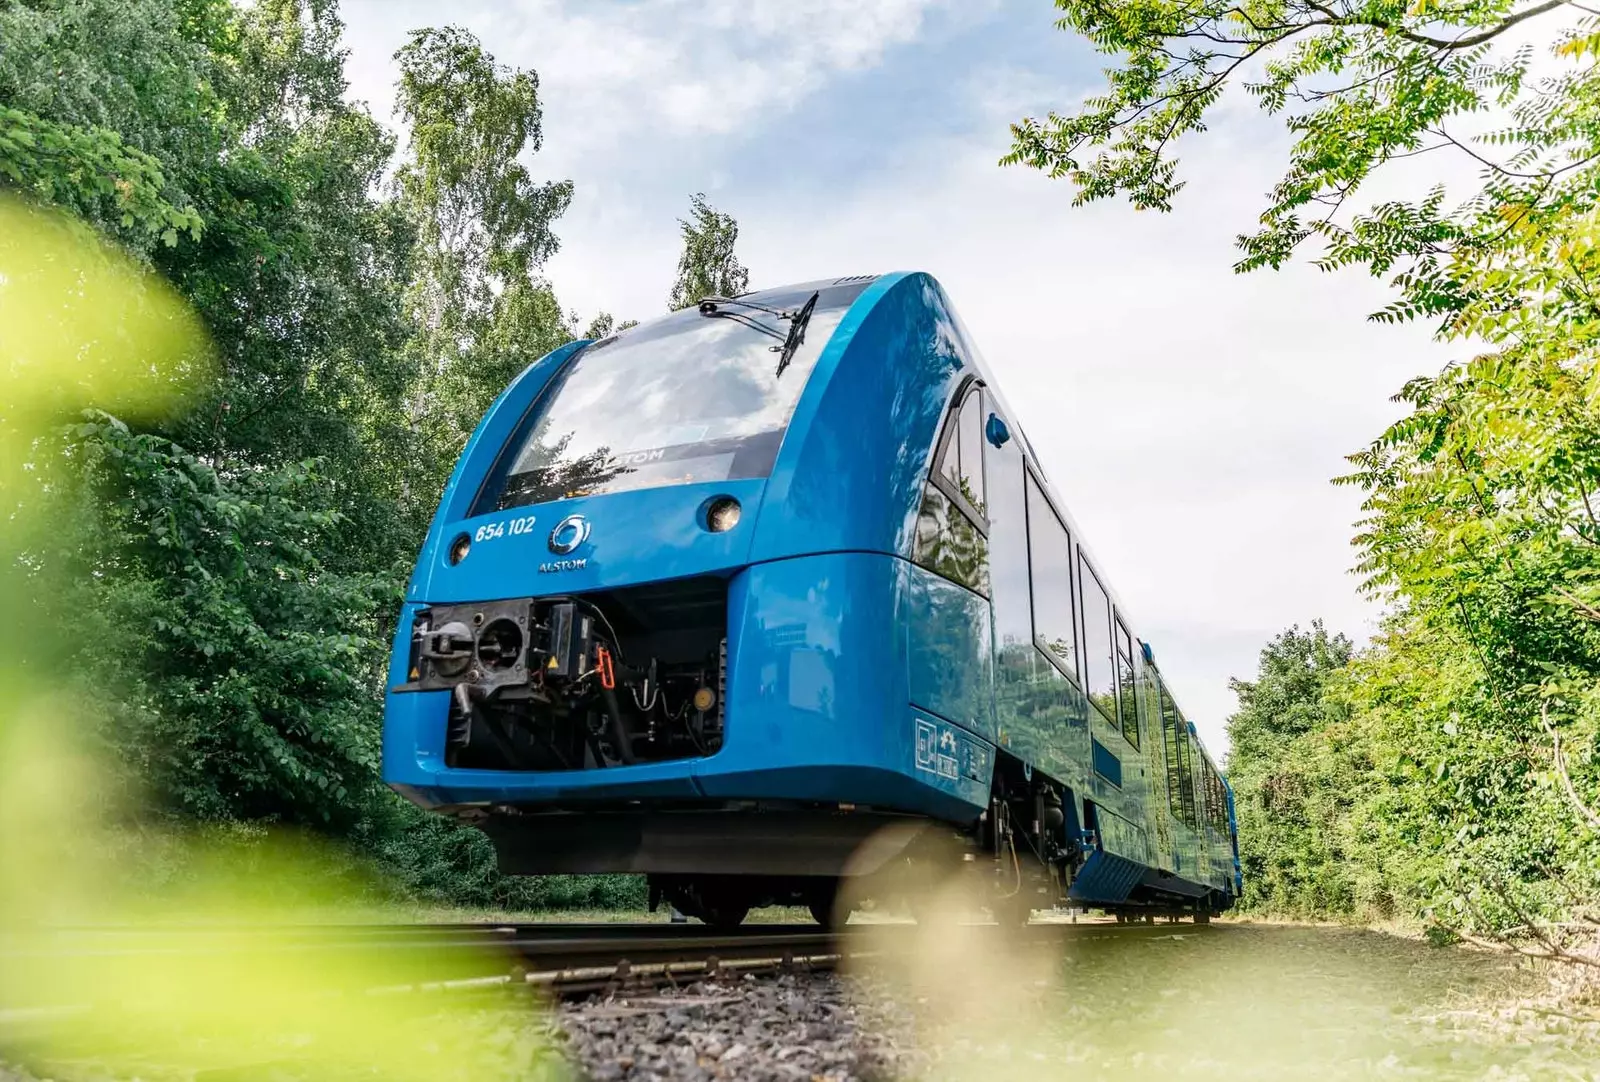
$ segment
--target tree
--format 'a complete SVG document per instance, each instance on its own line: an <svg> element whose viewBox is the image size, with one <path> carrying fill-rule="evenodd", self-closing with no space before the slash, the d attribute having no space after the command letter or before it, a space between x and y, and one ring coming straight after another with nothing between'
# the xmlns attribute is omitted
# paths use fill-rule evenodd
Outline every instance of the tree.
<svg viewBox="0 0 1600 1082"><path fill-rule="evenodd" d="M559 245L551 227L571 201L570 181L537 183L521 160L540 148L542 117L536 72L502 68L470 33L457 27L416 31L395 56L400 68L397 107L410 129L410 142L396 182L400 206L416 237L405 309L419 331L411 346L418 372L410 409L422 443L413 475L427 480L413 498L429 512L463 445L491 401L525 365L574 336L549 285L538 272Z"/></svg>
<svg viewBox="0 0 1600 1082"><path fill-rule="evenodd" d="M199 320L211 360L167 367L168 402L134 426L102 413L32 447L42 475L57 479L27 499L51 541L22 555L29 574L51 587L36 592L39 624L98 629L70 640L72 685L95 702L115 758L155 795L157 810L203 820L263 819L355 830L376 794L377 702L386 627L402 573L391 471L373 468L403 447L400 285L408 240L385 204L371 197L394 146L386 131L346 100L339 23L332 3L267 0L241 8L220 0L70 0L7 5L0 13L0 94L10 105L0 123L0 177L36 202L59 206L111 237L170 281Z"/></svg>
<svg viewBox="0 0 1600 1082"><path fill-rule="evenodd" d="M1330 691L1352 656L1352 645L1344 635L1329 635L1319 620L1305 633L1295 626L1277 636L1261 650L1257 679L1229 681L1239 700L1239 710L1227 721L1230 749L1227 769L1234 793L1245 904L1258 909L1301 916L1350 912L1353 896L1334 836L1340 819L1315 799L1329 788L1321 779L1324 756L1309 753L1328 728L1344 720L1344 713Z"/></svg>
<svg viewBox="0 0 1600 1082"><path fill-rule="evenodd" d="M631 328L639 324L637 320L627 320L617 323L612 315L606 312L600 312L591 321L585 330L576 336L583 339L599 340Z"/></svg>
<svg viewBox="0 0 1600 1082"><path fill-rule="evenodd" d="M177 245L181 236L196 240L204 223L178 164L219 145L215 101L216 66L207 46L222 4L194 3L188 27L175 5L157 0L134 0L130 5L77 0L61 4L15 3L0 8L0 170L0 179L42 201L69 208L136 252L147 254L155 244Z"/></svg>
<svg viewBox="0 0 1600 1082"><path fill-rule="evenodd" d="M376 794L378 749L372 667L384 649L371 615L375 604L397 605L399 592L383 574L342 574L325 565L330 536L344 526L315 463L244 472L220 471L159 436L136 433L109 415L92 414L59 443L59 455L70 466L51 506L55 527L41 552L55 589L67 591L79 636L93 653L76 659L92 676L73 683L93 701L104 735L161 808L201 821L269 821L347 833L359 823Z"/></svg>
<svg viewBox="0 0 1600 1082"><path fill-rule="evenodd" d="M738 260L734 250L738 234L738 225L731 215L718 212L708 204L703 194L695 194L691 199L691 218L679 221L685 247L679 261L677 275L669 300L670 309L677 310L696 304L705 297L731 297L747 291L749 272Z"/></svg>
<svg viewBox="0 0 1600 1082"><path fill-rule="evenodd" d="M614 317L610 313L599 312L580 336L585 339L596 340L603 339L612 335L616 329Z"/></svg>
<svg viewBox="0 0 1600 1082"><path fill-rule="evenodd" d="M1239 270L1279 266L1310 244L1321 268L1363 267L1390 280L1397 298L1372 318L1385 322L1429 318L1445 341L1471 342L1477 356L1406 385L1399 397L1412 411L1351 459L1355 470L1342 481L1367 491L1358 543L1366 586L1395 604L1387 635L1354 666L1352 737L1378 768L1419 779L1423 802L1386 788L1354 807L1380 810L1397 826L1395 844L1412 857L1406 894L1451 927L1537 929L1544 915L1581 912L1599 893L1600 839L1591 828L1600 780L1600 524L1593 495L1600 486L1600 364L1600 253L1600 19L1581 5L1477 0L1456 4L1298 0L1257 3L1058 0L1063 22L1116 58L1106 90L1072 114L1018 122L1006 162L1028 164L1074 182L1079 203L1123 194L1138 207L1169 210L1180 188L1173 150L1180 136L1201 131L1228 82L1241 79L1266 112L1283 115L1295 142L1255 231L1240 238ZM1363 207L1362 185L1399 158L1458 156L1479 171L1474 190L1451 202L1444 187ZM1547 73L1537 71L1529 36L1541 36Z"/></svg>
<svg viewBox="0 0 1600 1082"><path fill-rule="evenodd" d="M498 878L482 835L413 809L378 783L380 693L400 587L466 433L514 373L574 333L538 270L557 244L550 227L571 196L568 183L537 184L520 161L540 143L537 77L500 68L464 31L418 31L398 56L410 142L391 185L395 138L347 96L340 22L333 0L14 0L0 3L0 197L3 299L29 312L5 364L31 395L0 405L5 511L19 541L0 582L14 609L14 663L89 702L120 780L154 797L151 819L184 823L293 823L358 840L407 886L444 899L534 902L551 897ZM128 409L124 418L96 410L62 430L84 403ZM127 384L141 392L108 398L106 388Z"/></svg>
<svg viewBox="0 0 1600 1082"><path fill-rule="evenodd" d="M1260 653L1258 677L1253 682L1234 678L1228 683L1239 699L1239 710L1227 721L1231 767L1250 761L1269 761L1276 749L1289 740L1324 727L1335 718L1336 711L1323 695L1331 677L1349 663L1353 652L1352 642L1342 634L1329 635L1321 620L1313 620L1309 631L1302 632L1297 624L1274 638Z"/></svg>
<svg viewBox="0 0 1600 1082"><path fill-rule="evenodd" d="M1007 164L1023 163L1072 180L1082 202L1123 194L1138 207L1168 210L1180 189L1173 150L1181 135L1200 130L1229 82L1262 73L1244 87L1268 113L1282 113L1295 140L1286 174L1272 192L1258 232L1241 238L1241 268L1279 265L1312 235L1328 242L1327 266L1361 263L1380 274L1401 263L1411 270L1397 281L1419 311L1441 312L1462 299L1449 290L1443 256L1470 246L1473 225L1507 224L1498 207L1558 202L1555 183L1590 164L1595 146L1588 105L1597 86L1592 64L1545 79L1530 78L1531 47L1500 49L1501 36L1517 25L1566 9L1556 0L1520 7L1505 0L1473 0L1460 4L1286 0L1241 6L1220 0L1185 5L1161 0L1056 0L1067 26L1121 62L1108 71L1107 93L1090 98L1079 112L1016 123ZM1397 158L1442 152L1465 154L1484 167L1482 192L1448 213L1439 188L1420 201L1387 203L1342 225L1336 217L1376 169ZM1586 18L1578 31L1556 33L1552 51L1557 62L1579 61L1595 49L1598 23ZM1459 127L1474 116L1492 113L1510 123L1474 140ZM1504 150L1499 161L1474 149L1472 143Z"/></svg>

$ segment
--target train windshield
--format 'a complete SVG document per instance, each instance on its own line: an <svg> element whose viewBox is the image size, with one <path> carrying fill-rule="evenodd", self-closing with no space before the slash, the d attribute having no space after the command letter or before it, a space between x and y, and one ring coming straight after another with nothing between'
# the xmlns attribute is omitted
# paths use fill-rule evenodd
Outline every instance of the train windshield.
<svg viewBox="0 0 1600 1082"><path fill-rule="evenodd" d="M582 350L550 381L513 437L482 494L474 514L564 498L644 488L768 476L795 406L818 357L858 290L823 290L805 329L805 339L780 375L777 339L737 319L704 316L693 310L678 313ZM759 303L773 308L797 310L811 294L761 295ZM750 315L784 334L790 323L754 310Z"/></svg>

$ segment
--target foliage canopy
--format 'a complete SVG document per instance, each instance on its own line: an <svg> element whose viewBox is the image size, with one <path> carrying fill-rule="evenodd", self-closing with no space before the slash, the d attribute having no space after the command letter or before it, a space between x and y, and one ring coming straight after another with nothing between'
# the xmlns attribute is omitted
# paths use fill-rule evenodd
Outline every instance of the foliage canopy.
<svg viewBox="0 0 1600 1082"><path fill-rule="evenodd" d="M347 94L341 24L333 0L15 0L0 4L0 197L19 194L109 238L171 283L200 326L166 312L167 294L150 285L150 323L159 316L208 349L172 369L180 408L119 417L0 413L6 445L54 420L62 428L32 443L25 485L5 491L35 528L14 569L32 584L18 626L67 629L59 665L102 722L99 735L124 775L170 823L295 825L356 840L414 892L445 900L506 906L636 900L633 879L529 885L500 878L486 840L475 831L423 815L378 782L379 713L387 643L402 584L459 447L493 396L523 367L575 334L539 269L557 246L554 224L571 200L571 183L537 181L528 164L542 142L537 75L500 66L471 34L453 27L416 31L397 55L405 147ZM4 287L62 309L37 312L40 327L71 320L100 334L102 354L126 341L113 318L72 307L61 275L75 273L92 297L93 271L45 267Z"/></svg>
<svg viewBox="0 0 1600 1082"><path fill-rule="evenodd" d="M1257 826L1257 866L1285 871L1260 885L1262 902L1302 912L1400 904L1457 928L1540 928L1539 916L1583 911L1600 892L1596 697L1600 687L1600 540L1595 497L1600 484L1600 366L1597 362L1600 196L1600 16L1569 2L1338 0L1176 3L1169 0L1058 0L1062 22L1113 58L1105 90L1072 112L1018 122L1007 159L1071 181L1081 202L1123 195L1137 207L1168 211L1181 188L1174 151L1182 137L1202 133L1232 81L1285 123L1293 139L1283 176L1268 194L1256 230L1239 237L1238 270L1278 267L1303 250L1324 270L1358 267L1388 278L1396 299L1371 318L1388 323L1422 318L1473 354L1443 372L1410 380L1397 398L1410 412L1355 455L1344 482L1365 490L1358 568L1367 587L1392 604L1386 633L1341 672L1283 702L1284 716L1315 720L1280 748L1286 770L1274 772L1259 745L1261 703L1245 696L1236 763ZM1413 158L1435 174L1449 161L1477 180L1371 202L1370 183ZM1278 662L1304 645L1293 632L1267 649L1261 686L1272 686Z"/></svg>

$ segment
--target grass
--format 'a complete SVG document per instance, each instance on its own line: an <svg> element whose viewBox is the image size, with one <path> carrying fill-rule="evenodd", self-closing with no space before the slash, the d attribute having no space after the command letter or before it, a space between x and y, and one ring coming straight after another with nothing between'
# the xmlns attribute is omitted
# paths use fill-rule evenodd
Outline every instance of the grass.
<svg viewBox="0 0 1600 1082"><path fill-rule="evenodd" d="M887 970L891 998L914 1008L915 1042L934 1051L926 1079L1090 1078L1102 1082L1155 1078L1241 1082L1341 1082L1372 1079L1462 1082L1600 1078L1600 1022L1584 1011L1549 1007L1547 974L1501 954L1447 947L1363 928L1230 921L1199 929L1191 925L1160 926L1156 934L1067 936L1057 959L1038 959L1036 944L1013 957L987 950L973 958L939 956L937 966L915 969L942 947L935 938L921 944L906 976Z"/></svg>

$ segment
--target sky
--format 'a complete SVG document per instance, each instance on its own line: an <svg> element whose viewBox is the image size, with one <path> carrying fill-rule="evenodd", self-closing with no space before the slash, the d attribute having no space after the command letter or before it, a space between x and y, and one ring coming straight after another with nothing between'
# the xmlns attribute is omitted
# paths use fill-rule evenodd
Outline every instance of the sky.
<svg viewBox="0 0 1600 1082"><path fill-rule="evenodd" d="M1049 0L465 0L445 7L413 0L344 0L351 93L387 121L393 108L394 54L410 30L447 20L472 30L502 64L538 71L544 112L544 147L530 160L535 177L574 181L574 203L557 225L562 248L545 269L565 307L641 320L665 311L691 192L738 219L738 252L756 288L801 280L895 270L926 270L944 285L1129 616L1210 749L1226 748L1224 721L1237 708L1229 677L1253 678L1260 648L1280 630L1316 619L1363 641L1381 612L1358 594L1350 542L1361 496L1329 481L1400 412L1390 398L1410 376L1435 372L1454 354L1430 341L1427 328L1378 326L1365 318L1389 299L1385 284L1358 271L1326 274L1307 266L1236 276L1235 236L1250 230L1283 166L1288 136L1243 93L1225 98L1208 132L1178 144L1186 186L1168 215L1108 202L1074 208L1070 183L999 164L1014 119L1067 110L1100 87L1105 62L1071 33L1057 29Z"/></svg>

